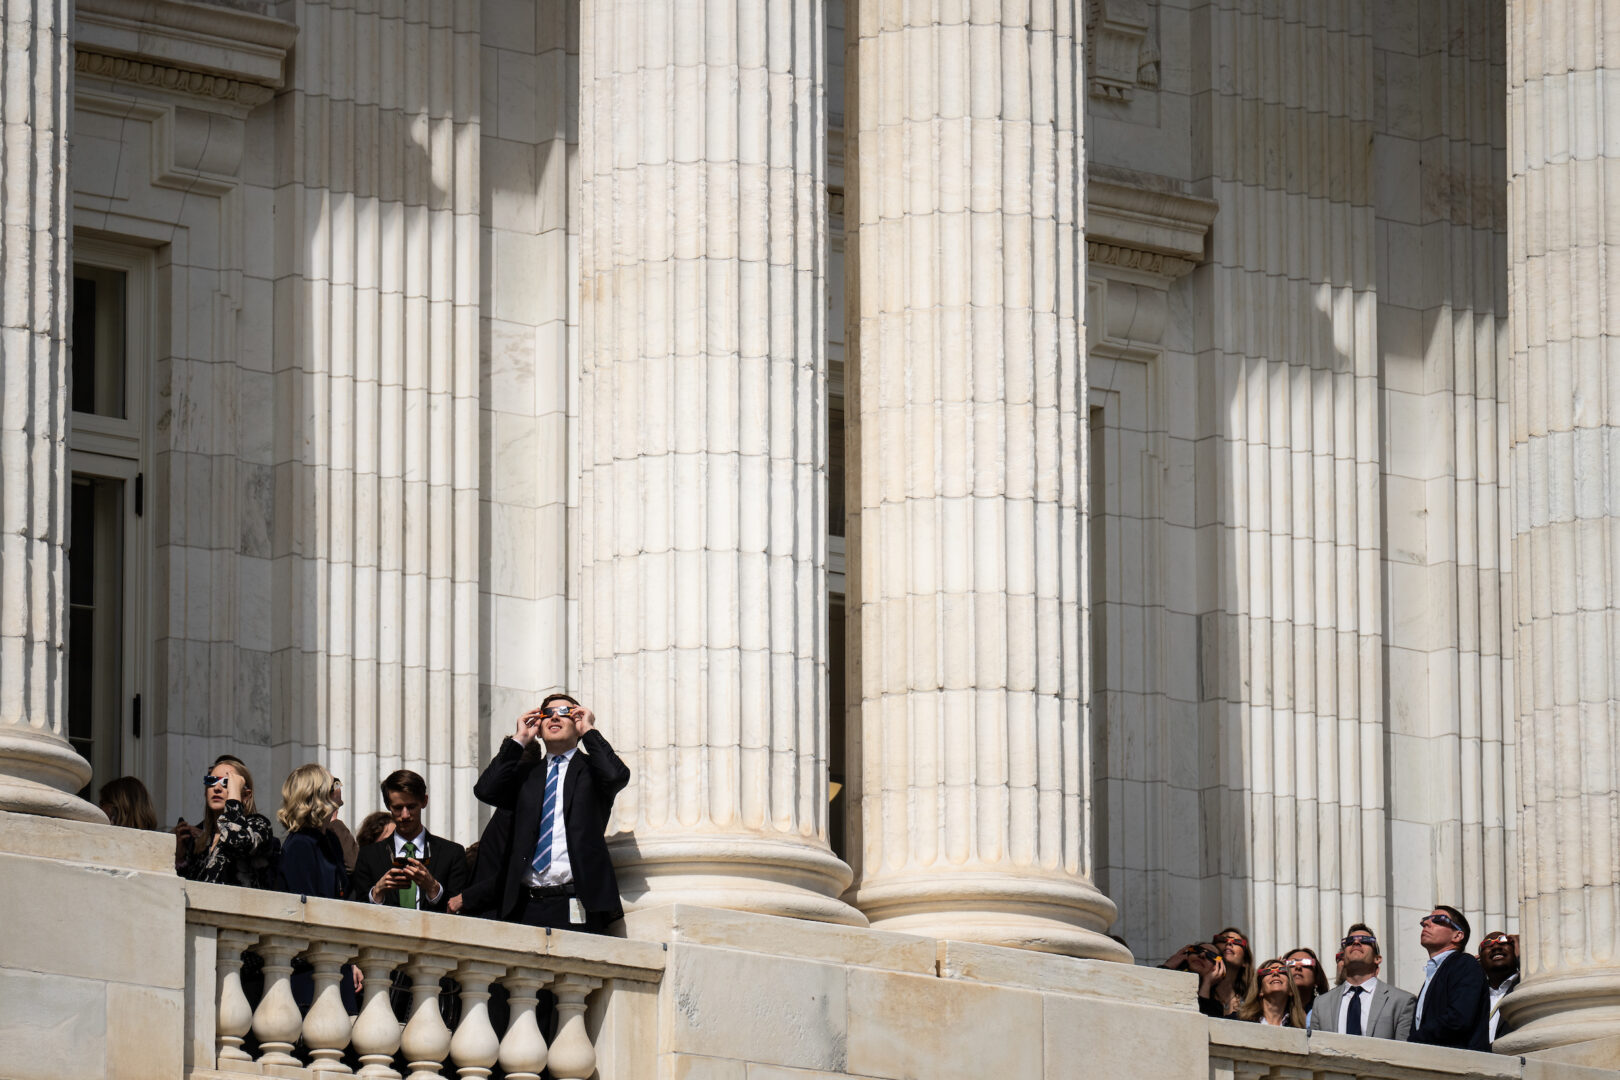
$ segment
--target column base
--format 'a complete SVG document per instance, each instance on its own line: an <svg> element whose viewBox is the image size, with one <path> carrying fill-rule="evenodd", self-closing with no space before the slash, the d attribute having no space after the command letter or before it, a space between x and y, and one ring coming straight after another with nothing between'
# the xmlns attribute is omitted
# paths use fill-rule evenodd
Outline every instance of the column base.
<svg viewBox="0 0 1620 1080"><path fill-rule="evenodd" d="M1131 951L1106 935L1118 911L1114 904L1085 880L1067 877L1023 876L995 870L979 872L956 870L885 877L862 885L849 897L866 915L873 929L1055 953L1082 958L1133 963Z"/></svg>
<svg viewBox="0 0 1620 1080"><path fill-rule="evenodd" d="M19 724L0 724L0 810L103 824L108 820L99 808L75 795L91 777L91 766L57 735Z"/></svg>
<svg viewBox="0 0 1620 1080"><path fill-rule="evenodd" d="M838 898L853 878L849 867L827 851L802 844L756 838L695 833L689 836L668 838L626 835L609 842L626 912L677 904L729 909L854 926L868 925L861 912Z"/></svg>
<svg viewBox="0 0 1620 1080"><path fill-rule="evenodd" d="M1560 974L1531 978L1503 999L1502 1012L1515 1029L1494 1041L1493 1052L1513 1054L1542 1054L1578 1064L1597 1064L1583 1059L1590 1056L1604 1061L1603 1068L1620 1068L1620 972L1606 971L1589 974ZM1585 1055L1581 1044L1592 1044Z"/></svg>

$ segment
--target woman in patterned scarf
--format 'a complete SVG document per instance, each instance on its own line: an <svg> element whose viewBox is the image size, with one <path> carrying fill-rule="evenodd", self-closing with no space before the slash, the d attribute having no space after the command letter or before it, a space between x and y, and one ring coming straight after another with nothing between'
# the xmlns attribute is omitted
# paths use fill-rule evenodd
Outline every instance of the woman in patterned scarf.
<svg viewBox="0 0 1620 1080"><path fill-rule="evenodd" d="M200 828L185 827L184 833L178 828L177 870L189 880L257 888L274 888L280 846L268 819L254 810L252 775L241 760L231 755L220 755L205 779L206 811Z"/></svg>

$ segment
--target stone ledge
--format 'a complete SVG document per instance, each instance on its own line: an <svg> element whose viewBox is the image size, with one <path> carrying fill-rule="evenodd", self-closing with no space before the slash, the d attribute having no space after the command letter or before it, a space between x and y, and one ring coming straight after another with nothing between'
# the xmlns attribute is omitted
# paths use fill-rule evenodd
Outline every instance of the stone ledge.
<svg viewBox="0 0 1620 1080"><path fill-rule="evenodd" d="M362 947L399 948L454 957L469 949L498 954L502 962L607 978L652 982L661 979L667 957L663 947L653 943L568 931L553 931L472 917L412 911L352 901L302 897L294 894L242 889L231 886L189 882L185 884L186 921L261 934L280 934L322 940L336 939Z"/></svg>
<svg viewBox="0 0 1620 1080"><path fill-rule="evenodd" d="M1192 1012L1196 1012L1197 977L1189 973L1100 960L1077 958L960 941L939 941L938 946L938 971L941 977L1061 993Z"/></svg>
<svg viewBox="0 0 1620 1080"><path fill-rule="evenodd" d="M56 818L0 811L0 852L63 862L169 874L174 874L174 837L168 833L148 832Z"/></svg>
<svg viewBox="0 0 1620 1080"><path fill-rule="evenodd" d="M1187 273L1203 258L1205 238L1219 210L1216 201L1187 193L1179 181L1159 175L1094 165L1089 168L1086 185L1086 237L1090 264L1173 281Z"/></svg>
<svg viewBox="0 0 1620 1080"><path fill-rule="evenodd" d="M73 32L77 70L83 75L251 107L269 100L284 83L285 58L298 34L297 25L254 12L185 0L150 0L138 6L123 0L76 0Z"/></svg>
<svg viewBox="0 0 1620 1080"><path fill-rule="evenodd" d="M1521 1060L1515 1057L1326 1032L1309 1032L1227 1020L1209 1020L1210 1057L1259 1062L1287 1067L1300 1066L1309 1058L1313 1068L1325 1061L1336 1066L1328 1071L1361 1076L1463 1076L1502 1080L1521 1077Z"/></svg>
<svg viewBox="0 0 1620 1080"><path fill-rule="evenodd" d="M628 935L634 940L714 946L761 954L926 975L936 974L936 941L931 938L724 909L678 904L626 914L625 924Z"/></svg>

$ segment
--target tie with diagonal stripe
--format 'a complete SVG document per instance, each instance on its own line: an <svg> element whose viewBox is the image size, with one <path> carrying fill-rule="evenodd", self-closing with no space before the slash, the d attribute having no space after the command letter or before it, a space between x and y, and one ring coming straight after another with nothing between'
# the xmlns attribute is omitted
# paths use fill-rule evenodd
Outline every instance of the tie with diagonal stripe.
<svg viewBox="0 0 1620 1080"><path fill-rule="evenodd" d="M557 812L561 757L554 756L550 758L544 797L539 838L531 865L537 875L543 874L551 864L553 836Z"/></svg>

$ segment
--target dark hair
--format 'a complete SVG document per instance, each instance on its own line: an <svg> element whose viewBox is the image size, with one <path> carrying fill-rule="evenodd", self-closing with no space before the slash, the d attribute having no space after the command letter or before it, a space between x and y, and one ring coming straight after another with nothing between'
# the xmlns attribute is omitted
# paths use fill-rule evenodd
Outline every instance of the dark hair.
<svg viewBox="0 0 1620 1080"><path fill-rule="evenodd" d="M563 692L554 692L545 696L539 708L544 711L554 700L562 700L566 701L576 708L579 707L579 702L570 695Z"/></svg>
<svg viewBox="0 0 1620 1080"><path fill-rule="evenodd" d="M1373 947L1373 955L1375 960L1381 959L1381 947L1377 941L1377 936L1371 927L1364 923L1359 922L1351 925L1347 930L1345 934L1347 938L1351 933L1363 932L1375 939Z"/></svg>
<svg viewBox="0 0 1620 1080"><path fill-rule="evenodd" d="M1436 904L1433 910L1444 911L1463 934L1463 941L1456 947L1460 950L1466 950L1471 934L1471 929L1469 923L1460 911L1453 907L1441 904Z"/></svg>
<svg viewBox="0 0 1620 1080"><path fill-rule="evenodd" d="M364 818L356 835L356 841L358 845L363 846L379 841L382 837L383 832L392 821L392 816L388 810L372 812Z"/></svg>
<svg viewBox="0 0 1620 1080"><path fill-rule="evenodd" d="M416 772L405 769L399 769L389 774L381 783L380 787L385 807L388 803L388 797L391 792L396 792L422 800L428 799L426 781Z"/></svg>
<svg viewBox="0 0 1620 1080"><path fill-rule="evenodd" d="M1244 959L1242 964L1235 973L1233 984L1233 991L1240 996L1246 996L1251 987L1256 982L1254 978L1256 967L1252 945L1248 943L1248 935L1242 929L1229 926L1216 932L1211 939L1219 954L1221 950L1217 940L1228 934L1234 934L1243 939Z"/></svg>
<svg viewBox="0 0 1620 1080"><path fill-rule="evenodd" d="M1325 994L1329 991L1328 981L1320 959L1314 951L1308 947L1301 946L1295 948L1284 954L1284 960L1297 953L1302 953L1307 955L1312 959L1314 976L1313 983L1313 994L1319 996Z"/></svg>
<svg viewBox="0 0 1620 1080"><path fill-rule="evenodd" d="M105 782L100 791L99 804L108 817L111 825L143 830L153 830L157 828L157 818L149 792L143 782L134 776L122 776Z"/></svg>

